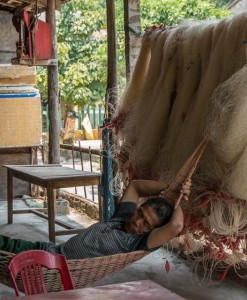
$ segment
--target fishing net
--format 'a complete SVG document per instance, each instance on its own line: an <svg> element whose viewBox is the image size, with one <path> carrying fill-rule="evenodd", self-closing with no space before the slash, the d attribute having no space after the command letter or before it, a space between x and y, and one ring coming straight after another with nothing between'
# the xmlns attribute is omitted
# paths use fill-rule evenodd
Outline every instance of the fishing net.
<svg viewBox="0 0 247 300"><path fill-rule="evenodd" d="M144 33L140 55L135 71L117 108L113 121L115 128L115 150L119 173L117 177L126 182L133 179L157 179L169 183L176 175L183 164L204 137L208 139L208 144L194 173L192 189L189 201L181 203L186 217L186 224L180 236L171 243L196 262L203 263L209 275L213 269L222 270L222 279L231 266L238 272L238 267L247 267L246 245L247 223L246 213L247 209L247 103L247 74L245 42L247 38L247 14L241 14L217 22L184 26L150 28Z"/></svg>

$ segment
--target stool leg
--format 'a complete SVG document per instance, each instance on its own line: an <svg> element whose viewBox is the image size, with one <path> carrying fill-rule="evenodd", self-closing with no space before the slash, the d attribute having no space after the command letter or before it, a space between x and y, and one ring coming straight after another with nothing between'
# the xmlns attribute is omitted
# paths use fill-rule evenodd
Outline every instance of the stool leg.
<svg viewBox="0 0 247 300"><path fill-rule="evenodd" d="M8 215L8 224L12 224L13 222L13 176L10 170L8 168L7 173L7 197Z"/></svg>

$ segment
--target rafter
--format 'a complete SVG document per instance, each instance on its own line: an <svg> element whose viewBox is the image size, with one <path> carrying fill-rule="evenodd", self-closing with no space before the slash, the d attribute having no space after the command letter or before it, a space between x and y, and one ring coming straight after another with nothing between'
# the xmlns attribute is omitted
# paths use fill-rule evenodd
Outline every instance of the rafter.
<svg viewBox="0 0 247 300"><path fill-rule="evenodd" d="M30 7L37 2L35 1L37 0L0 0L0 10L8 11L13 12L17 10L25 8L26 9ZM43 11L46 9L47 5L47 0L38 0L38 5L40 10ZM70 1L68 0L56 0L56 10L61 10L61 5L64 3Z"/></svg>

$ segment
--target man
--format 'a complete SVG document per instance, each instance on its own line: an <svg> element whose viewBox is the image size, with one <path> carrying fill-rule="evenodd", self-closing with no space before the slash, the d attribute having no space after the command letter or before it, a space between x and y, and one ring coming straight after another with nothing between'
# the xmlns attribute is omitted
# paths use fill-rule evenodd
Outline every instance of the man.
<svg viewBox="0 0 247 300"><path fill-rule="evenodd" d="M153 251L162 245L168 242L178 234L183 229L183 213L181 207L174 204L167 200L162 198L162 193L165 188L164 183L150 180L133 180L127 187L111 220L96 223L85 229L82 229L80 233L74 236L64 243L57 245L45 242L32 242L0 236L0 249L14 253L18 253L26 250L37 249L41 249L49 252L62 254L68 259L76 259L102 256L141 250ZM182 187L182 191L185 200L189 194L190 182L186 182ZM139 207L136 206L141 197L148 197L152 197L145 202Z"/></svg>

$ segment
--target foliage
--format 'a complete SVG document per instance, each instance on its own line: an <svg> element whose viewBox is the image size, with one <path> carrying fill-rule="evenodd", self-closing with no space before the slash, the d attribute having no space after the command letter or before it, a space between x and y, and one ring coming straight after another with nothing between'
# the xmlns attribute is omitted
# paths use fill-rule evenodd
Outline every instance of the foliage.
<svg viewBox="0 0 247 300"><path fill-rule="evenodd" d="M223 8L228 6L226 5L228 5L233 1L231 0L215 0L216 6L216 7L220 7Z"/></svg>
<svg viewBox="0 0 247 300"><path fill-rule="evenodd" d="M227 16L231 13L229 11L216 7L215 0L161 0L157 1L147 0L141 0L142 23L145 27L154 24L163 24L166 26L178 25L181 20L186 19L201 20L210 19L219 19Z"/></svg>
<svg viewBox="0 0 247 300"><path fill-rule="evenodd" d="M63 5L61 13L57 16L58 39L59 79L60 93L61 99L68 103L72 103L77 105L82 108L88 104L92 106L97 102L103 102L105 94L107 79L107 50L106 27L106 0L71 0ZM176 25L183 19L187 18L200 20L212 18L221 18L230 14L219 6L225 4L226 0L155 0L140 0L142 17L142 23L144 26L154 24ZM120 87L125 85L124 23L123 0L115 0L116 14L117 55L118 71L118 82ZM38 68L38 86L44 98L47 98L47 73L45 68Z"/></svg>
<svg viewBox="0 0 247 300"><path fill-rule="evenodd" d="M37 77L36 75L37 81L37 85L39 89L40 93L45 100L46 102L48 97L47 94L47 72L46 68L40 67L38 67L37 70Z"/></svg>
<svg viewBox="0 0 247 300"><path fill-rule="evenodd" d="M63 5L58 27L58 33L59 73L61 97L68 103L73 103L82 107L87 104L92 104L102 99L104 95L105 91L106 78L105 74L106 58L106 36L96 36L94 33L98 32L105 27L105 1L89 0L84 1L74 0Z"/></svg>

